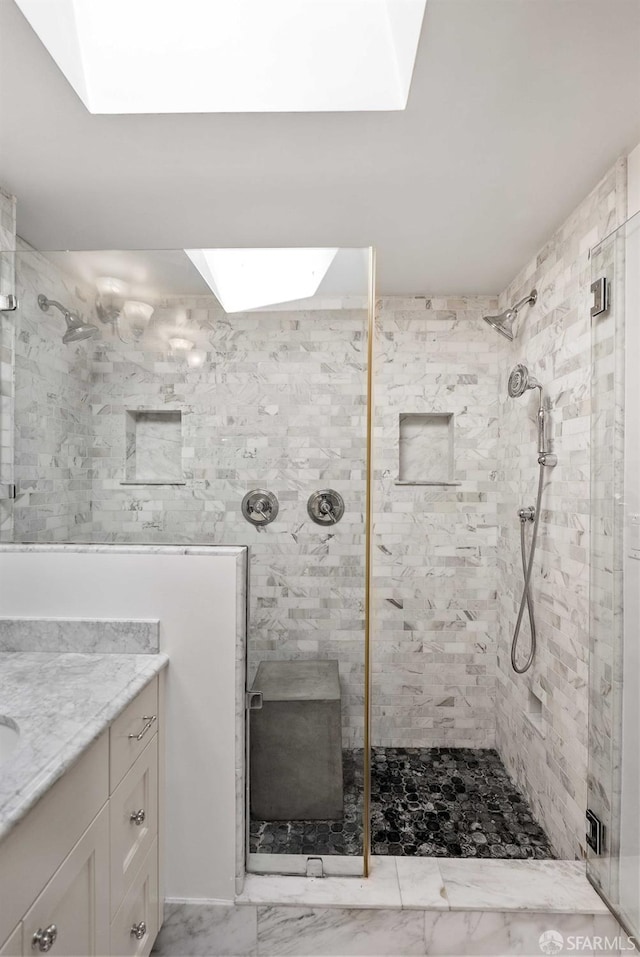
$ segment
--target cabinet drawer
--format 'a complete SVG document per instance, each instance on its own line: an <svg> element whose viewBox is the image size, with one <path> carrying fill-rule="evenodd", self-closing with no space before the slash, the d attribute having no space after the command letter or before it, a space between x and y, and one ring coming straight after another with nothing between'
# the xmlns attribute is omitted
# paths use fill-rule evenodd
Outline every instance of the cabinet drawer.
<svg viewBox="0 0 640 957"><path fill-rule="evenodd" d="M148 957L158 932L158 855L157 840L155 840L125 899L116 914L111 925L111 957ZM137 928L142 935L138 940L133 929Z"/></svg>
<svg viewBox="0 0 640 957"><path fill-rule="evenodd" d="M78 761L72 768L63 775L29 812L24 819L15 826L0 845L0 940L4 940L12 932L21 918L70 851L83 834L108 797L108 735L106 731Z"/></svg>
<svg viewBox="0 0 640 957"><path fill-rule="evenodd" d="M0 949L0 957L21 957L22 953L23 933L23 925L21 921Z"/></svg>
<svg viewBox="0 0 640 957"><path fill-rule="evenodd" d="M105 807L84 834L53 876L24 918L23 925L23 955L33 955L51 949L45 940L38 946L38 938L51 931L55 934L52 953L72 957L102 957L107 951L109 939L109 924L106 903L108 892L109 832L108 809Z"/></svg>
<svg viewBox="0 0 640 957"><path fill-rule="evenodd" d="M110 789L112 793L143 750L157 730L158 703L157 678L154 678L136 697L114 721L110 729Z"/></svg>
<svg viewBox="0 0 640 957"><path fill-rule="evenodd" d="M110 798L111 868L111 917L115 914L150 849L158 831L158 736L155 734Z"/></svg>

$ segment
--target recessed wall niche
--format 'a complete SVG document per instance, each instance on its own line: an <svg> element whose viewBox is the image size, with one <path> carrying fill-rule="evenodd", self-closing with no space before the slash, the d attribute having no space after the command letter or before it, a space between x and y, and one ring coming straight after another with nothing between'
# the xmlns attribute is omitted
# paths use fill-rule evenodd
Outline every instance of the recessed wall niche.
<svg viewBox="0 0 640 957"><path fill-rule="evenodd" d="M125 484L185 484L182 463L182 415L180 411L156 410L127 410L125 418L126 438L125 467Z"/></svg>
<svg viewBox="0 0 640 957"><path fill-rule="evenodd" d="M459 485L454 480L454 417L452 413L408 413L399 415L399 461L398 484Z"/></svg>

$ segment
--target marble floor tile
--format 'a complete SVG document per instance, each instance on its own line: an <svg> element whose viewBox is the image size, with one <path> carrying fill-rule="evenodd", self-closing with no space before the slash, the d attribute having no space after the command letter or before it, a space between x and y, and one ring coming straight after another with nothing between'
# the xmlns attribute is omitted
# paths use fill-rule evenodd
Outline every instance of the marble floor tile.
<svg viewBox="0 0 640 957"><path fill-rule="evenodd" d="M390 860L395 860L397 869L402 907L406 909L448 909L449 905L442 877L438 860L425 858L398 857Z"/></svg>
<svg viewBox="0 0 640 957"><path fill-rule="evenodd" d="M189 903L167 902L165 906L165 920L152 952L159 957L255 957L257 950L257 912L255 907L240 907L210 903Z"/></svg>
<svg viewBox="0 0 640 957"><path fill-rule="evenodd" d="M451 909L467 911L476 910L505 910L562 912L574 914L608 914L609 910L587 880L584 863L576 861L554 861L458 860L446 859L440 861L440 870Z"/></svg>
<svg viewBox="0 0 640 957"><path fill-rule="evenodd" d="M237 903L290 905L298 906L346 908L401 908L401 900L395 859L380 859L372 861L371 876L367 879L351 877L311 878L292 876L262 875L247 875L243 894L238 897Z"/></svg>
<svg viewBox="0 0 640 957"><path fill-rule="evenodd" d="M276 957L316 955L320 957L357 957L408 957L425 954L424 943L424 917L416 912L399 910L325 909L278 907L258 907L258 957Z"/></svg>
<svg viewBox="0 0 640 957"><path fill-rule="evenodd" d="M541 936L551 931L562 938L562 952L603 953L602 948L590 948L584 938L607 937L611 940L619 935L618 925L613 917L561 914L523 914L492 912L451 912L429 913L424 914L426 953L437 957L486 955L508 957L512 955L527 955L531 957L542 957ZM580 948L569 938L582 937ZM615 947L607 952L617 954Z"/></svg>

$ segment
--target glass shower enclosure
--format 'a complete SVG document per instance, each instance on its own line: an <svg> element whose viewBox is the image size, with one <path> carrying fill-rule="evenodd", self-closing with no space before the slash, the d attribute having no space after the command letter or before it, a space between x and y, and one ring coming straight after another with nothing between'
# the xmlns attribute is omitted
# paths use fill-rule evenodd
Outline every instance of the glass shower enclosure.
<svg viewBox="0 0 640 957"><path fill-rule="evenodd" d="M369 249L272 250L36 251L24 244L14 253L2 253L4 273L15 273L16 311L0 313L4 381L0 493L0 532L3 542L48 543L244 545L249 549L247 688L248 759L247 836L249 869L304 873L309 856L349 858L341 872L363 873L366 668L367 473L369 369L373 256Z"/></svg>
<svg viewBox="0 0 640 957"><path fill-rule="evenodd" d="M592 514L591 541L589 763L587 829L589 877L629 933L640 937L640 752L638 745L640 718L640 380L637 373L640 354L640 214L635 215L592 250L591 258L594 305L592 312L592 451L591 484Z"/></svg>

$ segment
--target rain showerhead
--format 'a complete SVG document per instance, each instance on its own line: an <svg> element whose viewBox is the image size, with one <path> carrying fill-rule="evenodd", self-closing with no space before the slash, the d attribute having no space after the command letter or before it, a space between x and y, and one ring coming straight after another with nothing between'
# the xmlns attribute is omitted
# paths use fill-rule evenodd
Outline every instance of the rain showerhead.
<svg viewBox="0 0 640 957"><path fill-rule="evenodd" d="M38 304L43 311L48 311L51 306L56 307L62 313L66 323L67 328L63 336L63 343L67 344L73 342L95 337L99 332L98 328L91 324L83 321L80 316L72 312L55 300L51 300L42 294L38 296Z"/></svg>
<svg viewBox="0 0 640 957"><path fill-rule="evenodd" d="M520 397L528 390L537 388L542 390L542 386L534 377L530 375L527 367L522 364L519 364L514 367L509 377L507 389L509 397Z"/></svg>
<svg viewBox="0 0 640 957"><path fill-rule="evenodd" d="M532 292L517 303L500 314L485 316L484 320L498 332L512 342L514 338L513 327L519 311L523 305L528 304L534 305L537 300L537 290L533 288Z"/></svg>

